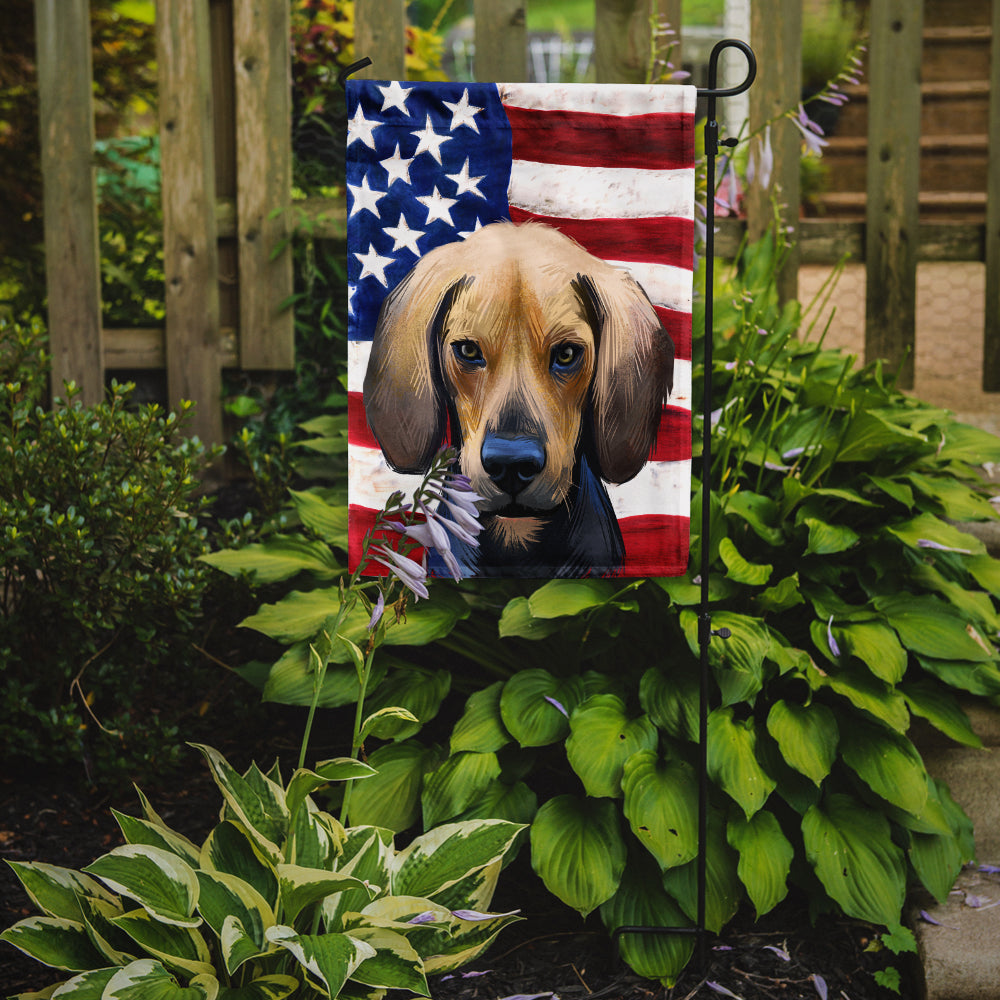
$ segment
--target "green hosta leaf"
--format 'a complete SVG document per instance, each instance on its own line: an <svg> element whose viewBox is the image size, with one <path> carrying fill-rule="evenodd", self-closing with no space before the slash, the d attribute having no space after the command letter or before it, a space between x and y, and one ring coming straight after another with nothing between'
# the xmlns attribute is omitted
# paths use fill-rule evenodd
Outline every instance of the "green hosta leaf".
<svg viewBox="0 0 1000 1000"><path fill-rule="evenodd" d="M418 836L402 851L396 855L392 877L392 893L419 896L433 899L449 887L477 871L500 861L513 844L522 826L499 820L477 820L443 825Z"/></svg>
<svg viewBox="0 0 1000 1000"><path fill-rule="evenodd" d="M953 521L993 520L997 515L988 500L963 483L950 476L927 476L917 473L909 473L906 478L922 494L940 506L944 516Z"/></svg>
<svg viewBox="0 0 1000 1000"><path fill-rule="evenodd" d="M158 823L129 816L112 809L113 814L127 842L131 844L143 844L155 847L171 852L192 866L197 866L200 850L188 838Z"/></svg>
<svg viewBox="0 0 1000 1000"><path fill-rule="evenodd" d="M570 720L571 733L566 742L566 754L570 765L581 780L588 796L620 798L623 766L628 758L638 750L654 750L658 741L657 728L647 715L631 720L626 715L624 702L615 695L593 695L575 709Z"/></svg>
<svg viewBox="0 0 1000 1000"><path fill-rule="evenodd" d="M697 741L699 728L699 680L695 670L686 668L685 664L680 663L672 667L669 674L656 667L649 668L641 678L639 692L639 704L657 726L676 739L692 741Z"/></svg>
<svg viewBox="0 0 1000 1000"><path fill-rule="evenodd" d="M583 685L579 677L560 679L541 669L529 669L517 673L505 683L500 700L501 715L504 726L522 746L544 746L563 739L569 731L569 716L583 698Z"/></svg>
<svg viewBox="0 0 1000 1000"><path fill-rule="evenodd" d="M847 550L857 543L860 537L854 530L847 526L830 524L815 518L808 517L803 519L808 529L808 542L805 554L828 555L839 553Z"/></svg>
<svg viewBox="0 0 1000 1000"><path fill-rule="evenodd" d="M283 788L268 779L255 783L238 774L218 752L208 746L193 744L206 757L216 783L228 806L249 832L269 860L276 862L280 856L279 845L287 832L288 815Z"/></svg>
<svg viewBox="0 0 1000 1000"><path fill-rule="evenodd" d="M496 818L515 823L527 825L532 822L538 807L536 794L523 782L519 781L510 785L501 780L497 780L490 783L471 804L456 819L463 820Z"/></svg>
<svg viewBox="0 0 1000 1000"><path fill-rule="evenodd" d="M833 633L842 651L856 657L866 664L873 675L891 685L897 684L906 672L907 654L893 630L877 622L862 622L833 626Z"/></svg>
<svg viewBox="0 0 1000 1000"><path fill-rule="evenodd" d="M260 977L245 985L238 987L223 988L219 994L218 1000L284 1000L293 994L300 984L299 980L287 975L274 974Z"/></svg>
<svg viewBox="0 0 1000 1000"><path fill-rule="evenodd" d="M949 606L931 596L894 595L876 597L874 601L876 608L885 615L889 623L897 632L904 646L918 654L944 660L968 660L974 662L983 662L996 659L995 651L975 628Z"/></svg>
<svg viewBox="0 0 1000 1000"><path fill-rule="evenodd" d="M842 441L836 457L837 462L863 462L878 458L890 448L926 444L926 437L892 422L869 410L859 412L852 421Z"/></svg>
<svg viewBox="0 0 1000 1000"><path fill-rule="evenodd" d="M755 908L758 919L779 903L788 894L787 880L795 850L783 833L775 815L762 809L749 820L739 817L731 820L727 828L727 841L739 854L737 872Z"/></svg>
<svg viewBox="0 0 1000 1000"><path fill-rule="evenodd" d="M903 482L885 477L870 475L865 477L868 481L895 501L909 510L914 506L913 490Z"/></svg>
<svg viewBox="0 0 1000 1000"><path fill-rule="evenodd" d="M951 661L935 659L931 657L918 656L917 659L923 670L950 686L976 695L987 696L1000 695L1000 669L992 663L975 663L968 661Z"/></svg>
<svg viewBox="0 0 1000 1000"><path fill-rule="evenodd" d="M366 702L366 708L372 712L388 708L401 708L410 712L416 721L386 720L381 723L378 735L384 739L403 740L415 735L422 725L435 717L444 698L450 689L451 677L449 671L439 670L435 671L417 668L395 670L374 691Z"/></svg>
<svg viewBox="0 0 1000 1000"><path fill-rule="evenodd" d="M1000 630L1000 620L991 595L982 591L974 590L948 579L932 565L925 562L913 568L911 580L922 589L935 592L967 618L983 628L990 634L996 635Z"/></svg>
<svg viewBox="0 0 1000 1000"><path fill-rule="evenodd" d="M450 743L451 752L470 751L484 753L496 751L510 742L511 737L502 723L500 707L500 697L503 686L503 681L498 681L468 697L463 715L454 726Z"/></svg>
<svg viewBox="0 0 1000 1000"><path fill-rule="evenodd" d="M403 989L422 996L430 996L421 957L403 935L385 928L360 926L351 930L351 935L354 939L363 941L375 948L375 955L365 960L351 975L352 980L369 986L387 989Z"/></svg>
<svg viewBox="0 0 1000 1000"><path fill-rule="evenodd" d="M288 490L296 512L304 525L326 542L337 546L343 550L347 550L348 507L344 505L334 505L327 502L321 495L314 491L304 491Z"/></svg>
<svg viewBox="0 0 1000 1000"><path fill-rule="evenodd" d="M665 592L670 598L672 603L681 607L686 607L699 604L701 599L701 585L695 583L688 577L654 577L650 582ZM709 600L713 602L722 601L733 595L739 589L736 584L720 574L712 574L708 581Z"/></svg>
<svg viewBox="0 0 1000 1000"><path fill-rule="evenodd" d="M708 721L708 773L712 780L738 803L748 818L761 808L776 784L758 763L756 752L757 737L753 718L738 722L733 717L733 708L718 708L710 713Z"/></svg>
<svg viewBox="0 0 1000 1000"><path fill-rule="evenodd" d="M921 543L931 542L935 545L975 555L985 555L985 546L983 542L929 513L923 513L905 522L889 526L886 529L908 546L915 549L925 548Z"/></svg>
<svg viewBox="0 0 1000 1000"><path fill-rule="evenodd" d="M723 537L719 543L719 554L727 569L727 576L735 582L751 586L762 586L768 582L773 570L773 564L756 564L748 562L739 552L735 544L729 537Z"/></svg>
<svg viewBox="0 0 1000 1000"><path fill-rule="evenodd" d="M406 708L395 706L378 709L366 717L359 733L360 739L365 740L370 736L374 736L379 739L387 740L395 737L404 738L417 732L422 724L420 719Z"/></svg>
<svg viewBox="0 0 1000 1000"><path fill-rule="evenodd" d="M420 816L420 797L425 773L435 767L438 761L438 753L414 741L406 741L381 747L369 756L369 762L376 770L378 774L352 788L350 804L350 818L352 825L370 825L400 832L413 825Z"/></svg>
<svg viewBox="0 0 1000 1000"><path fill-rule="evenodd" d="M906 682L900 689L911 712L925 719L950 738L963 745L976 748L981 747L983 742L973 729L969 718L951 691L930 680Z"/></svg>
<svg viewBox="0 0 1000 1000"><path fill-rule="evenodd" d="M561 579L549 581L533 593L528 599L529 608L533 617L544 619L572 616L606 604L620 588L612 582L599 579Z"/></svg>
<svg viewBox="0 0 1000 1000"><path fill-rule="evenodd" d="M965 860L958 838L953 834L932 834L915 832L910 834L909 859L921 882L939 903L945 903Z"/></svg>
<svg viewBox="0 0 1000 1000"><path fill-rule="evenodd" d="M80 971L105 966L105 960L94 947L83 924L69 919L53 917L35 916L20 921L0 933L0 940L7 942L47 966L68 971Z"/></svg>
<svg viewBox="0 0 1000 1000"><path fill-rule="evenodd" d="M539 809L530 832L532 865L550 892L585 916L617 892L626 863L626 847L622 838L615 804L605 799L581 799L567 794L548 799Z"/></svg>
<svg viewBox="0 0 1000 1000"><path fill-rule="evenodd" d="M745 893L737 873L737 855L727 844L725 823L721 814L712 810L708 819L706 854L706 890L705 927L717 934L735 913ZM686 915L692 920L697 920L698 900L698 859L668 870L662 876L664 888L679 904Z"/></svg>
<svg viewBox="0 0 1000 1000"><path fill-rule="evenodd" d="M801 593L798 572L785 577L775 585L766 589L755 597L756 606L763 612L778 613L804 603L805 599Z"/></svg>
<svg viewBox="0 0 1000 1000"><path fill-rule="evenodd" d="M783 758L791 767L810 778L817 787L829 773L836 757L839 733L834 713L827 707L817 702L804 706L778 699L773 705L768 715L767 726L768 731L778 744Z"/></svg>
<svg viewBox="0 0 1000 1000"><path fill-rule="evenodd" d="M866 670L843 667L831 674L823 674L813 666L807 673L807 680L814 689L825 687L846 699L858 708L862 709L899 732L905 732L909 724L909 714L901 694L873 676Z"/></svg>
<svg viewBox="0 0 1000 1000"><path fill-rule="evenodd" d="M848 916L887 926L898 924L905 893L905 867L901 850L892 842L889 823L881 813L863 805L847 795L833 793L822 803L810 808L803 819L802 828L807 858L827 892L841 907Z"/></svg>
<svg viewBox="0 0 1000 1000"><path fill-rule="evenodd" d="M162 923L148 914L145 910L138 909L112 919L112 923L123 931L147 952L172 969L177 969L188 975L209 975L213 973L210 953L203 937L199 932L191 928Z"/></svg>
<svg viewBox="0 0 1000 1000"><path fill-rule="evenodd" d="M343 933L335 933L319 935L297 935L292 927L278 925L267 930L267 937L270 942L289 951L312 979L321 984L331 996L338 996L341 989L363 961L375 957L375 949L367 943Z"/></svg>
<svg viewBox="0 0 1000 1000"><path fill-rule="evenodd" d="M263 684L262 700L281 704L308 706L312 704L315 694L316 675L311 662L309 642L301 642L290 646L271 667ZM316 707L333 708L356 702L359 694L359 681L354 667L330 664L324 674ZM368 687L377 686L385 676L388 657L380 656L375 659Z"/></svg>
<svg viewBox="0 0 1000 1000"><path fill-rule="evenodd" d="M377 774L376 769L361 761L348 757L341 757L318 763L314 770L299 769L293 774L286 791L286 806L290 814L296 813L307 797L320 788L334 781L353 780L370 778Z"/></svg>
<svg viewBox="0 0 1000 1000"><path fill-rule="evenodd" d="M927 775L920 756L909 739L901 734L879 727L855 718L851 721L849 738L842 739L840 752L845 762L878 795L907 812L919 815L927 799Z"/></svg>
<svg viewBox="0 0 1000 1000"><path fill-rule="evenodd" d="M231 576L249 575L255 584L268 584L289 579L304 571L321 580L330 580L346 571L335 558L328 545L323 542L309 540L296 536L272 535L264 543L252 543L235 550L223 550L206 554L198 558Z"/></svg>
<svg viewBox="0 0 1000 1000"><path fill-rule="evenodd" d="M601 905L600 914L606 928L612 933L619 927L649 926L656 927L689 927L690 922L678 905L663 889L654 866L637 857L630 859L617 890L611 898ZM619 939L620 955L638 975L657 980L670 988L691 957L694 946L694 935L625 933Z"/></svg>
<svg viewBox="0 0 1000 1000"><path fill-rule="evenodd" d="M368 890L362 881L350 875L332 871L324 871L295 865L279 864L277 868L281 895L283 917L293 922L304 908L334 894L350 889Z"/></svg>
<svg viewBox="0 0 1000 1000"><path fill-rule="evenodd" d="M495 753L465 752L451 755L438 769L426 776L421 800L425 828L433 827L446 820L452 819L469 807L500 774L501 769Z"/></svg>
<svg viewBox="0 0 1000 1000"><path fill-rule="evenodd" d="M108 981L101 1000L216 1000L219 994L219 982L210 974L198 975L185 987L180 986L175 978L157 960L143 959L134 962L119 971Z"/></svg>
<svg viewBox="0 0 1000 1000"><path fill-rule="evenodd" d="M265 949L264 931L276 922L271 906L251 885L233 876L222 873L199 871L198 876L200 886L199 911L213 931L225 944L224 927L228 920L238 921L239 939L249 939L253 953L235 958L233 948L225 948L227 971L232 975L243 961L260 953ZM228 937L232 938L234 932L230 930Z"/></svg>
<svg viewBox="0 0 1000 1000"><path fill-rule="evenodd" d="M732 633L729 637L714 636L709 644L708 657L723 695L724 704L729 705L744 701L751 701L763 685L763 665L771 646L770 634L762 622L749 616L727 612L715 612L712 616L713 632L726 628ZM690 611L683 611L679 619L693 655L700 656L697 615Z"/></svg>
<svg viewBox="0 0 1000 1000"><path fill-rule="evenodd" d="M623 811L635 836L656 860L662 870L687 863L698 854L697 781L689 765L677 760L661 761L653 750L645 750L634 754L625 762L622 783L624 795Z"/></svg>
<svg viewBox="0 0 1000 1000"><path fill-rule="evenodd" d="M978 584L994 596L1000 597L1000 560L988 555L982 555L964 560L965 567L972 575Z"/></svg>
<svg viewBox="0 0 1000 1000"><path fill-rule="evenodd" d="M113 903L116 899L95 879L74 870L38 862L7 861L36 907L46 915L79 921L84 917L78 897L89 896Z"/></svg>
<svg viewBox="0 0 1000 1000"><path fill-rule="evenodd" d="M740 490L725 499L725 510L727 515L734 515L742 520L764 541L770 546L777 547L781 545L784 539L784 533L782 529L779 508L772 498L745 490Z"/></svg>
<svg viewBox="0 0 1000 1000"><path fill-rule="evenodd" d="M199 892L198 880L191 866L171 852L142 844L121 846L93 862L85 871L98 877L113 891L136 901L154 918L164 923L184 927L196 927L202 921L195 913Z"/></svg>
<svg viewBox="0 0 1000 1000"><path fill-rule="evenodd" d="M528 599L524 597L516 597L508 602L501 615L498 628L500 638L517 637L533 640L543 639L559 631L564 626L557 620L537 618L532 615Z"/></svg>
<svg viewBox="0 0 1000 1000"><path fill-rule="evenodd" d="M211 872L219 872L232 875L249 884L273 907L277 904L277 877L272 864L258 848L243 825L229 821L223 821L211 832L202 847L199 868Z"/></svg>
<svg viewBox="0 0 1000 1000"><path fill-rule="evenodd" d="M949 421L937 457L940 462L958 461L977 466L985 462L1000 462L1000 446L996 435L983 429L954 421Z"/></svg>

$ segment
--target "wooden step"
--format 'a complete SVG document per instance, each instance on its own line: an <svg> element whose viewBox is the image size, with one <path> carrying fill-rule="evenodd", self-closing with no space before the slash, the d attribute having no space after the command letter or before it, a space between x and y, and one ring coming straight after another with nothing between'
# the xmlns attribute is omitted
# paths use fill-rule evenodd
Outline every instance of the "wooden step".
<svg viewBox="0 0 1000 1000"><path fill-rule="evenodd" d="M923 35L923 51L921 69L922 80L926 83L963 80L988 80L990 75L990 51L992 32L990 25L964 26L942 26L925 28Z"/></svg>
<svg viewBox="0 0 1000 1000"><path fill-rule="evenodd" d="M920 219L929 221L943 220L981 223L985 217L986 201L986 192L923 192L919 193L919 205ZM863 191L848 192L830 192L817 196L816 201L824 217L863 220L866 216L867 197Z"/></svg>
<svg viewBox="0 0 1000 1000"><path fill-rule="evenodd" d="M924 0L924 28L952 25L959 21L965 25L987 25L991 23L991 0Z"/></svg>

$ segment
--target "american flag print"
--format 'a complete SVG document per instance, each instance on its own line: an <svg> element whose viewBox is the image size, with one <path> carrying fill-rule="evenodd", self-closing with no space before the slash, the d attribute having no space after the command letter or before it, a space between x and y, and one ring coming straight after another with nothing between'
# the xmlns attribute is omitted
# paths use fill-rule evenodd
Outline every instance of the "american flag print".
<svg viewBox="0 0 1000 1000"><path fill-rule="evenodd" d="M421 481L420 473L395 471L385 457L366 414L363 390L383 302L427 253L465 239L496 222L537 223L554 228L615 269L626 271L641 287L674 346L673 381L647 462L627 483L603 482L625 548L622 563L559 574L553 567L512 568L511 575L672 576L687 572L691 483L691 330L694 222L694 87L656 85L428 83L350 80L347 85L348 123L347 148L348 253L349 543L351 568L359 563L364 535L392 491L411 493Z"/></svg>

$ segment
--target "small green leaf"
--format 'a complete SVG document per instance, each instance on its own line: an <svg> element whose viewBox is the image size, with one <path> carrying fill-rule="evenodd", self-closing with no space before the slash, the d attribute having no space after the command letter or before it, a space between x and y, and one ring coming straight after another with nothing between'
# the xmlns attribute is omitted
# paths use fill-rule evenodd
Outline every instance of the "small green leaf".
<svg viewBox="0 0 1000 1000"><path fill-rule="evenodd" d="M805 602L800 590L799 576L797 572L782 579L775 585L766 589L755 597L757 607L763 612L780 613Z"/></svg>
<svg viewBox="0 0 1000 1000"><path fill-rule="evenodd" d="M451 736L450 747L452 754L461 751L494 752L509 743L511 738L503 724L500 709L500 697L503 686L503 681L498 681L474 693L468 699L462 716L455 725Z"/></svg>
<svg viewBox="0 0 1000 1000"><path fill-rule="evenodd" d="M421 800L425 828L430 828L444 821L453 819L469 807L500 774L500 766L494 753L461 752L450 756L440 767L426 776Z"/></svg>
<svg viewBox="0 0 1000 1000"><path fill-rule="evenodd" d="M805 706L779 699L773 705L768 715L767 730L778 743L783 758L792 767L809 778L818 786L831 770L836 756L839 734L835 717L829 708L817 702Z"/></svg>
<svg viewBox="0 0 1000 1000"><path fill-rule="evenodd" d="M533 593L528 599L529 609L534 618L546 619L573 616L605 604L617 593L618 587L609 581L587 578L585 579L561 579L549 581Z"/></svg>
<svg viewBox="0 0 1000 1000"><path fill-rule="evenodd" d="M841 742L840 752L845 762L874 792L904 811L917 815L921 813L927 798L927 774L919 754L908 737L854 717L850 725L850 736Z"/></svg>
<svg viewBox="0 0 1000 1000"><path fill-rule="evenodd" d="M388 708L400 708L410 713L412 719L382 717L378 734L383 739L391 738L398 741L409 738L417 733L423 724L428 722L436 716L451 686L451 674L447 671L412 667L395 670L375 689L366 702L366 707L372 711Z"/></svg>
<svg viewBox="0 0 1000 1000"><path fill-rule="evenodd" d="M359 739L364 740L371 735L381 739L390 739L399 729L398 723L405 723L407 728L414 724L420 725L420 720L410 711L401 707L393 706L379 709L366 717L359 732Z"/></svg>
<svg viewBox="0 0 1000 1000"><path fill-rule="evenodd" d="M420 796L425 772L436 765L438 758L435 752L413 740L382 746L369 756L369 762L377 773L352 789L350 804L350 818L352 825L369 825L401 832L414 824L420 816Z"/></svg>
<svg viewBox="0 0 1000 1000"><path fill-rule="evenodd" d="M804 521L808 528L808 542L805 555L831 555L845 551L857 543L860 536L852 529L845 525L833 525L815 518L806 517Z"/></svg>
<svg viewBox="0 0 1000 1000"><path fill-rule="evenodd" d="M347 547L348 506L329 504L324 497L314 490L298 491L290 489L289 493L296 511L303 524L316 534L325 542L335 545L345 551Z"/></svg>
<svg viewBox="0 0 1000 1000"><path fill-rule="evenodd" d="M500 638L517 637L533 640L543 639L559 631L563 626L558 620L537 618L532 615L528 599L524 597L516 597L508 602L501 615L498 628Z"/></svg>
<svg viewBox="0 0 1000 1000"><path fill-rule="evenodd" d="M371 926L361 926L351 930L351 937L365 942L374 948L375 955L365 960L351 975L352 980L373 987L384 989L401 989L423 996L430 996L421 957L403 935L392 930Z"/></svg>
<svg viewBox="0 0 1000 1000"><path fill-rule="evenodd" d="M965 746L976 748L982 747L982 740L974 730L968 716L952 692L931 680L916 680L907 682L899 687L911 712L925 719L948 737Z"/></svg>
<svg viewBox="0 0 1000 1000"><path fill-rule="evenodd" d="M640 679L639 704L657 726L676 739L697 742L699 727L699 681L696 671L688 668L689 664L679 663L671 666L669 674L659 667L650 667Z"/></svg>
<svg viewBox="0 0 1000 1000"><path fill-rule="evenodd" d="M564 738L569 730L569 716L583 698L583 685L578 677L559 679L543 669L529 669L518 672L505 683L500 700L501 715L504 726L523 747L548 745Z"/></svg>
<svg viewBox="0 0 1000 1000"><path fill-rule="evenodd" d="M708 720L708 773L712 780L739 804L748 819L760 809L777 783L763 770L756 758L756 733L753 717L739 722L733 718L733 708L728 707L712 710Z"/></svg>
<svg viewBox="0 0 1000 1000"><path fill-rule="evenodd" d="M222 550L201 556L201 560L232 576L248 575L256 584L269 584L289 579L300 573L308 573L320 580L330 580L346 571L344 567L339 564L327 544L294 536L272 535L266 542L248 544L238 549Z"/></svg>
<svg viewBox="0 0 1000 1000"><path fill-rule="evenodd" d="M787 881L795 851L786 838L774 814L763 809L748 820L739 816L730 821L727 828L727 838L730 846L739 852L737 872L755 908L758 919L776 906L788 893Z"/></svg>
<svg viewBox="0 0 1000 1000"><path fill-rule="evenodd" d="M727 576L736 582L750 586L762 586L767 583L773 571L773 564L754 564L747 561L739 552L735 544L729 537L723 537L719 543L719 555L727 569Z"/></svg>

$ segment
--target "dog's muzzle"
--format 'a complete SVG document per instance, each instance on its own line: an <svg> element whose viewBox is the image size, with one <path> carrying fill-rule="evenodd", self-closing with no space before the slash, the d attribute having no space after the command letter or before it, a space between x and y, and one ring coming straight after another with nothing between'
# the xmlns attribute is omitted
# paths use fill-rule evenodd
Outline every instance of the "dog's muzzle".
<svg viewBox="0 0 1000 1000"><path fill-rule="evenodd" d="M496 434L488 434L481 447L481 460L484 471L497 488L507 495L513 502L520 493L529 487L545 466L545 448L537 438L524 435L505 436Z"/></svg>

